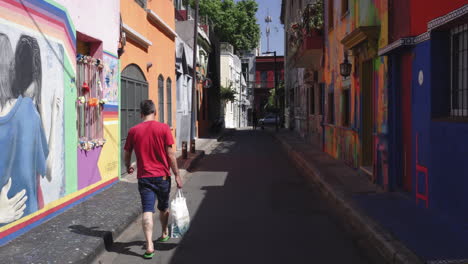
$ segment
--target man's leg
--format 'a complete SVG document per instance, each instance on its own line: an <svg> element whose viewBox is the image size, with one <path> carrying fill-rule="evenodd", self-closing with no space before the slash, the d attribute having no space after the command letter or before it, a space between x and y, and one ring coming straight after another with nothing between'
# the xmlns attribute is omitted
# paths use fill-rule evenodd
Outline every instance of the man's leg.
<svg viewBox="0 0 468 264"><path fill-rule="evenodd" d="M138 179L138 187L140 194L142 205L143 214L142 219L142 226L146 241L146 253L151 253L154 251L154 247L152 238L153 228L153 219L154 209L156 198L155 192L153 190L154 186L153 183L154 179L149 178Z"/></svg>
<svg viewBox="0 0 468 264"><path fill-rule="evenodd" d="M160 212L160 218L162 230L162 234L159 240L161 242L166 242L169 234L168 230L169 208L169 198L171 186L171 178L169 177L161 177L160 179L159 177L158 188L157 193L158 205L157 207Z"/></svg>
<svg viewBox="0 0 468 264"><path fill-rule="evenodd" d="M154 250L154 246L152 238L153 228L153 213L151 212L144 212L143 214L142 221L143 231L145 236L147 248L146 247L146 252L153 252Z"/></svg>
<svg viewBox="0 0 468 264"><path fill-rule="evenodd" d="M164 210L166 211L160 211L160 220L162 229L162 233L161 238L165 238L169 235L168 230L168 224L169 214L169 210Z"/></svg>

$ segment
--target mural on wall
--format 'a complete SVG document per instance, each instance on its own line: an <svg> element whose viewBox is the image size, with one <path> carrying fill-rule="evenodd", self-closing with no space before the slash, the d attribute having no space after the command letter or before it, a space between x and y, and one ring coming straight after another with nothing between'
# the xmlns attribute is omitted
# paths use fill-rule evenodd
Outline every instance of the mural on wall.
<svg viewBox="0 0 468 264"><path fill-rule="evenodd" d="M116 157L115 153L119 153L119 119L118 97L120 74L119 60L115 55L108 53L104 53L103 59L104 61L103 77L104 77L103 97L107 102L104 106L103 114L104 122L104 137L106 140L106 144L101 153L101 156L98 162L98 166L103 180L117 177L119 174L119 161Z"/></svg>
<svg viewBox="0 0 468 264"><path fill-rule="evenodd" d="M106 53L103 58L104 62L104 78L103 97L107 100L110 105L118 105L118 95L119 73L119 60L113 55Z"/></svg>
<svg viewBox="0 0 468 264"><path fill-rule="evenodd" d="M0 50L2 59L0 63L0 144L2 148L0 155L0 225L6 224L41 209L47 204L65 195L63 103L63 53L62 45L43 38L36 32L0 23Z"/></svg>
<svg viewBox="0 0 468 264"><path fill-rule="evenodd" d="M369 0L354 2L349 5L349 15L343 17L335 10L341 10L340 1L333 0L335 7L333 29L326 39L324 80L327 87L334 87L333 91L335 108L335 123L325 127L325 151L334 157L344 160L348 164L356 168L360 166L361 152L361 140L363 125L362 112L367 111L373 111L373 124L372 133L374 137L373 162L374 166L373 170L378 182L388 186L388 152L387 133L388 105L387 82L387 59L378 57L375 50L388 44L388 10L386 0ZM344 37L360 26L378 26L380 31L376 46L363 44L355 46L348 57L352 64L353 69L349 79L344 79L340 74L340 64L344 59L345 46L341 43ZM359 65L370 58L373 62L373 109L363 110L362 89L359 78ZM341 120L345 112L341 95L346 85L350 85L350 99L348 112L350 116L349 126L343 128Z"/></svg>

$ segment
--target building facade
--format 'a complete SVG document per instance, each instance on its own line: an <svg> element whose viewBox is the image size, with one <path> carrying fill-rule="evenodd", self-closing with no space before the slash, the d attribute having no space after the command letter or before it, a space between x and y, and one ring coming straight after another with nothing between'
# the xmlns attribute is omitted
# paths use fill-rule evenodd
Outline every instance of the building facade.
<svg viewBox="0 0 468 264"><path fill-rule="evenodd" d="M139 104L142 100L151 99L156 104L157 120L170 126L174 138L176 127L176 97L175 54L175 37L176 39L174 8L171 1L120 1L123 37L121 41L121 65L122 69L121 78L122 85L121 90L123 100L121 110L121 142L122 154L128 130L140 122ZM122 173L126 172L122 163ZM131 161L136 161L134 156Z"/></svg>
<svg viewBox="0 0 468 264"><path fill-rule="evenodd" d="M247 125L250 126L252 125L252 115L254 103L254 90L256 82L256 58L258 51L257 49L254 50L241 52L241 62L242 72L246 83L247 89L247 99L248 103L247 108Z"/></svg>
<svg viewBox="0 0 468 264"><path fill-rule="evenodd" d="M205 17L200 17L198 25L197 45L196 50L197 57L196 74L195 105L196 113L190 112L190 115L194 115L193 120L191 131L191 138L202 137L209 136L212 124L212 120L210 117L210 99L210 94L219 87L213 86L213 81L210 75L209 69L211 66L210 62L216 63L210 60L210 55L214 52L216 53L216 46L212 46L211 42L213 38L209 21ZM181 1L175 1L176 29L178 35L187 45L193 49L194 41L194 10L188 6L184 6ZM180 130L185 130L188 128L184 126Z"/></svg>
<svg viewBox="0 0 468 264"><path fill-rule="evenodd" d="M432 208L460 219L467 219L468 204L463 197L468 185L466 174L468 168L465 148L467 135L468 121L468 62L468 5L466 1L458 0L443 2L413 0L409 1L394 1L390 7L391 12L390 21L391 29L389 33L390 44L380 49L378 53L389 61L388 100L389 146L391 155L389 155L391 188L413 194L420 206ZM428 6L421 10L421 5Z"/></svg>
<svg viewBox="0 0 468 264"><path fill-rule="evenodd" d="M388 45L388 1L368 1L328 0L325 3L325 27L324 80L326 88L324 98L325 111L324 130L324 151L334 157L344 161L351 166L358 169L373 181L388 189L388 154L388 93L387 89L388 77L388 64L386 58L378 56L378 49ZM342 76L340 66L346 62L346 56L352 69L347 77Z"/></svg>
<svg viewBox="0 0 468 264"><path fill-rule="evenodd" d="M119 131L118 123L120 62L117 57L120 24L119 17L120 7L118 2L112 1L103 2L90 0L78 1L2 1L0 3L0 40L2 61L0 65L0 144L4 150L0 158L0 182L1 196L10 199L23 193L27 197L25 210L9 216L8 203L1 203L0 245L5 243L109 186L119 179Z"/></svg>
<svg viewBox="0 0 468 264"><path fill-rule="evenodd" d="M227 102L224 106L224 122L226 128L235 128L246 127L248 122L247 111L247 107L249 103L247 91L247 84L242 73L242 67L240 58L234 54L234 49L232 45L228 43L221 43L221 73L220 77L221 85L234 91L236 100Z"/></svg>
<svg viewBox="0 0 468 264"><path fill-rule="evenodd" d="M267 109L267 103L271 93L275 88L275 70L277 77L277 88L279 88L281 82L283 82L285 73L284 72L284 56L276 56L276 67L275 64L275 56L257 56L255 60L256 65L255 68L255 75L254 98L254 108L257 114L257 118L263 117L268 111L272 111L271 109ZM283 104L281 103L285 101L278 98L278 104ZM278 105L281 110L282 109L281 105ZM281 115L278 117L281 118Z"/></svg>
<svg viewBox="0 0 468 264"><path fill-rule="evenodd" d="M324 91L323 78L323 25L312 25L309 21L322 13L323 6L322 1L297 1L287 0L282 2L282 11L281 20L285 27L285 80L285 94L285 126L296 131L302 137L308 141L318 144L322 144L323 140L323 113L322 96Z"/></svg>
<svg viewBox="0 0 468 264"><path fill-rule="evenodd" d="M177 127L176 134L177 148L180 149L183 141L189 143L191 139L190 133L191 113L192 90L193 68L193 51L191 47L180 38L176 38L176 103L176 117Z"/></svg>

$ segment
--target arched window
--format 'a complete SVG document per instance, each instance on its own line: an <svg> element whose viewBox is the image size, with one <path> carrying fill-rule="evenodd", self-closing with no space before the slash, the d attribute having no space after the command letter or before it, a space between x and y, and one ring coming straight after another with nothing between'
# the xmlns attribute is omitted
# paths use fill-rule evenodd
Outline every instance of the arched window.
<svg viewBox="0 0 468 264"><path fill-rule="evenodd" d="M161 75L159 75L158 80L158 98L159 106L158 110L159 114L159 122L164 123L164 77Z"/></svg>
<svg viewBox="0 0 468 264"><path fill-rule="evenodd" d="M167 101L167 123L171 128L172 126L172 82L170 78L167 78L166 83L167 89L167 93L166 97Z"/></svg>

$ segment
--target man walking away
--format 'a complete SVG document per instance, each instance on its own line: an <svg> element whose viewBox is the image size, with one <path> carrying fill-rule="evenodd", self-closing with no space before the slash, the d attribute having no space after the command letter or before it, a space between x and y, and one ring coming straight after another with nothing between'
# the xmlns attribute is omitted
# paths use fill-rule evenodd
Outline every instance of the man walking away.
<svg viewBox="0 0 468 264"><path fill-rule="evenodd" d="M156 112L154 103L150 100L143 100L140 105L142 122L129 130L125 146L125 163L128 173L132 175L134 168L130 165L132 152L134 149L137 160L137 167L138 189L140 193L143 212L142 225L146 240L146 251L143 257L149 259L154 256L154 247L152 239L153 227L153 216L156 198L158 202L157 207L159 211L162 228L162 236L156 241L165 242L169 239L168 229L169 205L169 197L171 186L170 167L174 174L178 189L182 187L182 181L180 177L174 150L172 146L174 142L169 126L155 120Z"/></svg>

